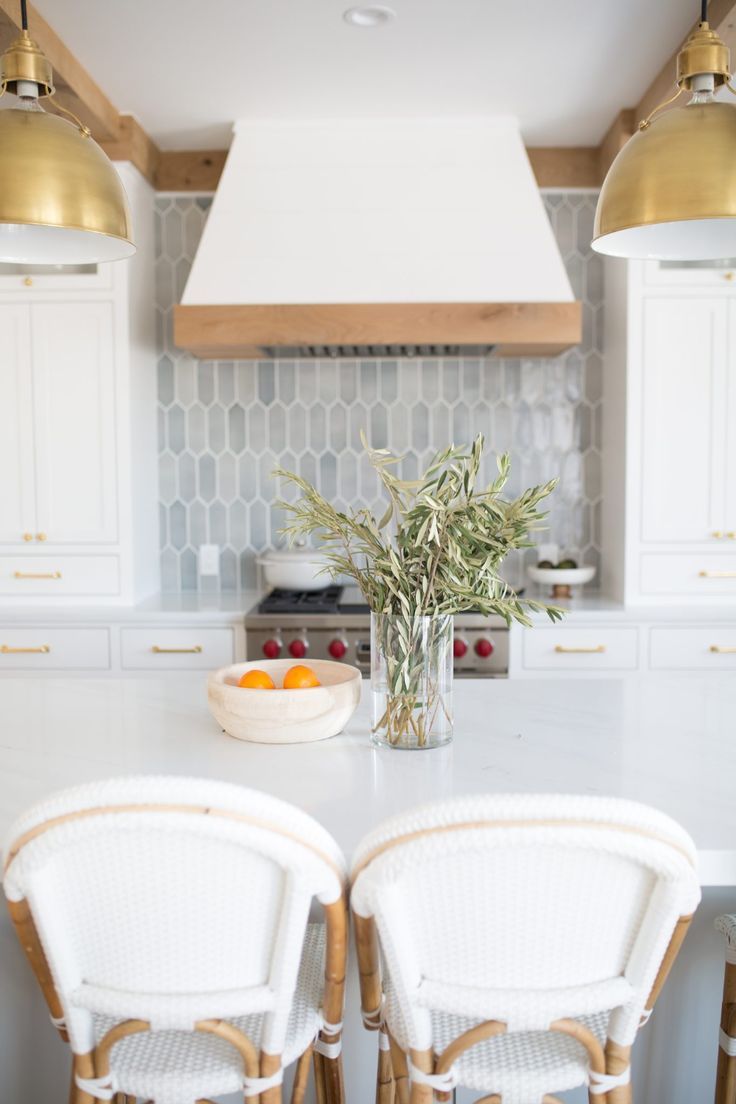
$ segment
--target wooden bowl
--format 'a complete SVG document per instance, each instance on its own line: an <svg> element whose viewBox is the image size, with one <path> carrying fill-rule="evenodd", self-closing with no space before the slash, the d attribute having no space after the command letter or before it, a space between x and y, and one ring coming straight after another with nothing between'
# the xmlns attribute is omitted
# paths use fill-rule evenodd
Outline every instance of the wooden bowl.
<svg viewBox="0 0 736 1104"><path fill-rule="evenodd" d="M347 664L324 660L305 660L304 664L311 668L321 683L319 687L289 690L246 689L238 686L239 679L247 670L258 669L267 672L279 688L287 670L297 664L294 659L264 660L236 664L213 672L208 678L208 700L210 711L225 732L237 739L253 742L280 744L310 742L330 738L342 730L356 709L360 699L362 675L358 669Z"/></svg>

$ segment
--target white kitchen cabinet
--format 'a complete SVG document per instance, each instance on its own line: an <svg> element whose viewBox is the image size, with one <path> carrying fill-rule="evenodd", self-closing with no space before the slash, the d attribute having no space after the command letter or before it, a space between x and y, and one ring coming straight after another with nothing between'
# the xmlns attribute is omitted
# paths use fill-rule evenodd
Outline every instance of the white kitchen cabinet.
<svg viewBox="0 0 736 1104"><path fill-rule="evenodd" d="M232 627L215 628L204 628L196 624L182 627L169 627L153 626L145 628L134 628L122 627L121 632L121 665L123 670L154 671L198 670L209 671L235 663L235 648L234 631Z"/></svg>
<svg viewBox="0 0 736 1104"><path fill-rule="evenodd" d="M3 401L0 425L2 470L2 514L0 541L11 544L46 543L94 544L112 542L117 539L117 513L113 325L111 302L65 303L0 304L0 338L4 352L0 370Z"/></svg>
<svg viewBox="0 0 736 1104"><path fill-rule="evenodd" d="M78 627L38 625L33 627L0 624L0 673L17 673L21 671L36 674L53 671L76 671L87 673L94 671L108 671L110 667L110 629L106 627Z"/></svg>
<svg viewBox="0 0 736 1104"><path fill-rule="evenodd" d="M0 423L0 544L23 544L30 540L35 532L35 507L33 399L30 340L30 313L27 307L17 304L0 306Z"/></svg>
<svg viewBox="0 0 736 1104"><path fill-rule="evenodd" d="M607 342L603 412L604 456L602 502L602 590L613 598L630 604L717 603L736 599L736 287L722 270L710 271L706 268L653 270L653 262L607 262Z"/></svg>
<svg viewBox="0 0 736 1104"><path fill-rule="evenodd" d="M159 589L156 487L155 367L156 363L153 305L153 190L131 165L119 165L133 214L137 253L132 260L79 273L53 272L24 278L23 291L6 283L18 277L0 273L0 338L3 350L0 377L0 605L48 598L59 604L75 602L93 603L97 597L120 603L135 602Z"/></svg>
<svg viewBox="0 0 736 1104"><path fill-rule="evenodd" d="M712 539L713 532L725 530L723 469L728 304L725 300L672 296L646 298L643 304L641 403L643 412L640 537L643 543L693 544Z"/></svg>
<svg viewBox="0 0 736 1104"><path fill-rule="evenodd" d="M524 672L543 677L553 674L560 676L566 675L602 677L636 671L639 665L639 632L637 626L613 626L605 624L562 624L554 627L536 626L531 630L523 630L521 665Z"/></svg>

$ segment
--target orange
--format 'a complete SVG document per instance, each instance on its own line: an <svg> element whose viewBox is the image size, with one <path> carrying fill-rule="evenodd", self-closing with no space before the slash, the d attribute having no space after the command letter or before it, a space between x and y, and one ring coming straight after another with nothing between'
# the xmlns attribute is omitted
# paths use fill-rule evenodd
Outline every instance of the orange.
<svg viewBox="0 0 736 1104"><path fill-rule="evenodd" d="M275 685L272 679L268 673L260 669L251 669L242 675L237 686L244 688L267 690L271 690L275 689Z"/></svg>
<svg viewBox="0 0 736 1104"><path fill-rule="evenodd" d="M288 669L284 678L283 685L283 689L301 689L317 687L321 685L313 670L307 666L303 665L296 665Z"/></svg>

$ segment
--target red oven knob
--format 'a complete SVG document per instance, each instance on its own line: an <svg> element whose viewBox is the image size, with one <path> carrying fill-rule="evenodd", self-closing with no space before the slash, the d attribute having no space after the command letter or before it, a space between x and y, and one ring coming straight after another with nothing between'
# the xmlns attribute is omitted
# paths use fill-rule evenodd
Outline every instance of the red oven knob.
<svg viewBox="0 0 736 1104"><path fill-rule="evenodd" d="M302 658L306 655L307 649L307 645L305 640L300 638L296 638L289 643L288 648L290 655L294 658Z"/></svg>
<svg viewBox="0 0 736 1104"><path fill-rule="evenodd" d="M271 659L275 659L279 657L282 647L281 643L275 639L269 639L262 645L262 650L265 657Z"/></svg>
<svg viewBox="0 0 736 1104"><path fill-rule="evenodd" d="M492 642L485 638L479 638L475 644L475 651L478 656L485 658L491 656L494 650L494 646Z"/></svg>
<svg viewBox="0 0 736 1104"><path fill-rule="evenodd" d="M461 658L465 656L468 650L468 646L466 641L460 638L455 638L453 642L453 653L455 658Z"/></svg>
<svg viewBox="0 0 736 1104"><path fill-rule="evenodd" d="M328 652L333 659L340 660L345 656L347 649L346 643L342 639L336 638L328 644Z"/></svg>

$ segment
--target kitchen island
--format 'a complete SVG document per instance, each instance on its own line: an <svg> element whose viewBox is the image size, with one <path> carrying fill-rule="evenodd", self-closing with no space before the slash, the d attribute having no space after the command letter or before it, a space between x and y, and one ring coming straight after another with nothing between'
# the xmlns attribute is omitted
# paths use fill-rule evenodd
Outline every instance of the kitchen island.
<svg viewBox="0 0 736 1104"><path fill-rule="evenodd" d="M265 790L304 808L328 829L349 856L364 833L384 817L418 803L462 793L533 791L612 794L650 803L677 819L695 838L705 899L666 990L635 1051L634 1086L644 1104L699 1104L712 1098L723 952L711 921L721 910L736 910L736 723L736 679L728 675L592 680L467 680L455 684L455 743L440 750L415 753L373 749L370 743L370 690L364 683L362 704L343 735L310 745L263 746L240 743L223 734L208 712L204 677L194 674L160 679L5 679L0 687L0 828L4 838L15 815L58 788L100 778L138 773L170 773L219 778ZM0 1059L8 1104L65 1101L68 1068L63 1046L55 1037L6 917L0 923ZM370 1104L375 1039L361 1032L354 979L349 989L344 1043L350 1104ZM34 1038L41 1043L44 1061L33 1053ZM585 1100L584 1094L567 1094L569 1101Z"/></svg>

